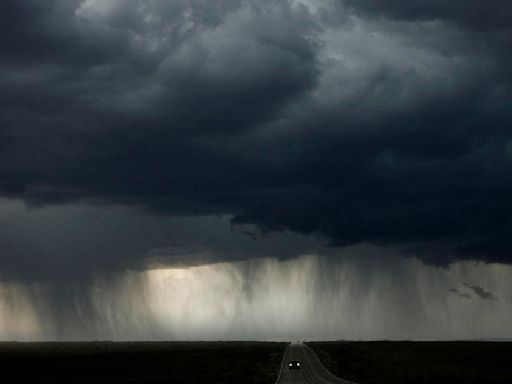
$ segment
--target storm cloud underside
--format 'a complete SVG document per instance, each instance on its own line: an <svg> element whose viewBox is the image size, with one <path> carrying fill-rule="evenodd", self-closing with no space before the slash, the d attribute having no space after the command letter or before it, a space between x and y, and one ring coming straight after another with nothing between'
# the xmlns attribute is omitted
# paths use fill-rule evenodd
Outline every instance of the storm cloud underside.
<svg viewBox="0 0 512 384"><path fill-rule="evenodd" d="M315 337L320 338L441 338L510 337L512 237L512 13L511 1L235 0L1 0L0 5L0 327L0 339L182 339ZM284 293L296 290L298 300L285 301ZM279 314L278 307L287 304L288 314Z"/></svg>
<svg viewBox="0 0 512 384"><path fill-rule="evenodd" d="M511 230L511 116L510 5L504 1L432 2L425 6L410 2L342 1L127 1L7 1L0 6L2 31L0 77L2 88L0 118L0 190L3 196L36 205L82 202L133 206L158 215L229 215L237 225L253 225L260 230L288 230L325 237L332 245L341 246L367 241L378 244L411 246L420 249L440 263L462 258L509 262Z"/></svg>

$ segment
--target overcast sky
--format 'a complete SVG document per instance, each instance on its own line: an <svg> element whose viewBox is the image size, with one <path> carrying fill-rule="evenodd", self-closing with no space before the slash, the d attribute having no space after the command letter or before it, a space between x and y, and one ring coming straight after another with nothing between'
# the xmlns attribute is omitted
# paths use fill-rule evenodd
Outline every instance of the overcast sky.
<svg viewBox="0 0 512 384"><path fill-rule="evenodd" d="M447 300L485 304L490 321L452 333L461 336L488 336L488 324L508 324L512 299L509 294L512 247L512 3L508 0L69 0L1 0L0 11L0 338L169 337L179 331L159 326L117 333L95 325L101 305L91 299L91 287L106 281L125 281L140 295L147 291L148 269L182 267L244 269L247 263L260 263L256 269L309 271L305 256L343 272L352 263L362 263L377 275L415 282L396 286L388 293L400 303L401 289L421 284L420 292L430 292L430 284L444 275L443 296L435 289L437 323L428 330L399 333L395 319L382 328L382 334L394 337L449 337L436 331L443 321L455 324L469 313L446 304ZM84 318L91 328L60 333L47 329L25 335L12 328L17 311L24 311L26 319L51 318L54 325L64 322L63 311L72 306L76 311L69 318ZM379 337L365 328L350 328L348 319L336 334L336 327L318 337L349 337ZM378 302L371 311L387 310L380 297L352 288L351 304L370 309L370 297ZM328 308L342 300L331 292L347 287L335 278L330 289L315 287L318 297L331 294L332 302L318 299ZM238 328L231 336L265 338L263 329ZM512 337L512 326L500 325L494 337ZM413 320L405 315L412 300L403 303L404 324ZM229 338L229 331L216 331L208 335ZM277 277L260 272L271 286ZM407 265L400 276L393 273L395 266ZM357 287L365 286L365 274L360 274ZM242 273L240 278L250 285L252 277ZM296 333L312 331L304 325L296 328ZM55 295L63 285L70 295Z"/></svg>

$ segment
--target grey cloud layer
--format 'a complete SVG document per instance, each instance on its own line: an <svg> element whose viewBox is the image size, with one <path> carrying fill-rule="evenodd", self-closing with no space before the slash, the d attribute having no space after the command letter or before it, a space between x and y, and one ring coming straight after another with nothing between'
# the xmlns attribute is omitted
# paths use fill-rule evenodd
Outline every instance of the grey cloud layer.
<svg viewBox="0 0 512 384"><path fill-rule="evenodd" d="M234 225L253 225L263 230L288 230L324 236L335 246L365 241L406 246L439 263L469 257L509 262L512 236L512 109L510 9L506 2L429 2L430 7L414 2L344 2L222 1L62 1L5 1L0 6L2 40L0 44L0 190L3 196L23 199L33 205L82 201L138 206L157 214L203 215L232 214Z"/></svg>
<svg viewBox="0 0 512 384"><path fill-rule="evenodd" d="M447 20L472 29L505 29L510 28L510 20L512 17L512 6L508 0L491 0L487 1L475 0L456 0L448 2L441 0L432 0L428 1L416 0L389 0L384 2L377 0L345 0L343 3L374 15L381 16L390 16L405 20Z"/></svg>
<svg viewBox="0 0 512 384"><path fill-rule="evenodd" d="M277 235L269 234L256 240L241 231L232 231L229 217L170 217L162 215L150 215L120 207L92 207L87 205L67 206L51 206L35 209L26 208L20 201L0 201L0 290L2 281L15 281L29 285L34 282L63 281L86 282L98 275L107 276L119 271L137 270L167 266L191 266L222 261L242 260L246 258L271 257L278 259L286 259L305 254L330 254L338 250L327 248L313 239L290 233Z"/></svg>

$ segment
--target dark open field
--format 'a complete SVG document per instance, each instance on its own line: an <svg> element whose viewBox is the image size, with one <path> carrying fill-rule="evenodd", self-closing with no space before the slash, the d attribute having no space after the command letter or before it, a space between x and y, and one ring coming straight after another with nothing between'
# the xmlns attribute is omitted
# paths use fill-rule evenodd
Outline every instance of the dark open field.
<svg viewBox="0 0 512 384"><path fill-rule="evenodd" d="M0 364L2 383L129 383L274 383L277 377L286 343L230 342L169 342L147 343L120 343L99 342L95 343L0 343Z"/></svg>
<svg viewBox="0 0 512 384"><path fill-rule="evenodd" d="M386 383L400 384L445 383L458 384L480 383L478 384L512 383L512 343L498 342L383 342L308 342L309 346L316 352L320 359L333 374L361 384Z"/></svg>

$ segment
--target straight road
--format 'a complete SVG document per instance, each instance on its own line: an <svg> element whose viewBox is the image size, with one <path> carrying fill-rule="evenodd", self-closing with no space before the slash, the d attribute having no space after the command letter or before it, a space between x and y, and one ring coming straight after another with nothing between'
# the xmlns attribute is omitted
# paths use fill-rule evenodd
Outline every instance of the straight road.
<svg viewBox="0 0 512 384"><path fill-rule="evenodd" d="M305 383L310 384L354 384L354 383L344 380L333 375L325 368L316 355L309 347L302 343L291 343L285 352L280 374L278 379L277 384L301 384ZM301 366L300 369L289 369L289 361L299 361Z"/></svg>

